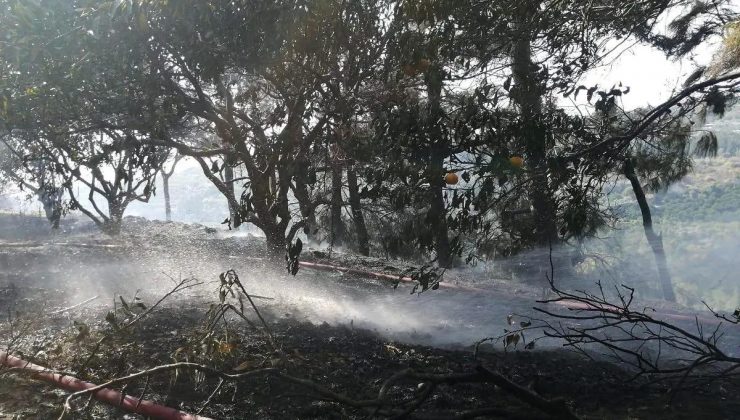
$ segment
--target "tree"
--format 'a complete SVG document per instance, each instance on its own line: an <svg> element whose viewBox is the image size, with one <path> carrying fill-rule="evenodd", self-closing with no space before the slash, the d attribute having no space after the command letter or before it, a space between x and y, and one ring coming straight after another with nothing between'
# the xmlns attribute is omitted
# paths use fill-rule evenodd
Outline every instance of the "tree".
<svg viewBox="0 0 740 420"><path fill-rule="evenodd" d="M671 41L676 51L687 51L718 30L716 20L702 20L714 13L715 7L692 8L678 19L688 25L701 20L702 26L694 32L687 29L679 36L690 36L690 40L652 35L653 23L668 11L680 10L685 4L670 4L661 1L635 2L629 5L612 3L596 4L591 2L571 1L554 4L537 0L518 3L515 7L507 9L493 3L488 3L488 16L503 13L514 23L507 34L505 30L497 35L509 39L510 86L509 96L518 109L523 135L518 143L533 175L529 193L535 220L534 239L541 245L558 242L559 237L567 237L569 232L578 233L579 227L574 224L574 218L568 215L569 209L558 205L559 196L578 198L592 202L593 209L600 192L586 183L583 189L573 185L571 176L559 176L553 172L561 171L553 153L558 146L557 120L554 116L561 114L555 106L544 107L544 102L557 93L569 94L582 88L574 86L581 74L604 60L608 53L604 46L604 41L626 37L637 32L639 38L652 43ZM610 98L600 91L601 98L595 105L597 110L622 93L618 88ZM582 214L582 221L590 225L588 214ZM536 53L544 58L537 63L533 62ZM598 173L586 177L590 180L599 179ZM589 100L596 89L588 89ZM584 132L586 142L593 138ZM576 200L566 200L570 205Z"/></svg>
<svg viewBox="0 0 740 420"><path fill-rule="evenodd" d="M3 93L1 123L8 134L5 143L24 164L43 160L61 181L70 201L70 207L82 211L108 234L119 234L124 210L134 200L148 201L154 191L154 179L160 168L164 155L158 146L142 145L142 139L154 136L160 138L164 127L179 120L175 109L171 114L163 103L151 102L144 104L127 83L133 83L136 74L128 72L132 48L121 54L115 46L127 45L128 39L117 39L108 22L97 24L90 12L99 2L81 0L76 2L23 3L12 1L3 2L2 24L8 29L8 41L0 53L0 63L4 71L0 83ZM77 191L78 184L87 190L85 206ZM105 207L100 206L101 199L106 203Z"/></svg>
<svg viewBox="0 0 740 420"><path fill-rule="evenodd" d="M301 220L294 220L288 197L305 182L296 182L313 144L324 133L329 118L317 105L330 62L337 61L337 56L325 54L335 50L331 43L342 38L334 37L332 21L338 13L330 2L304 2L284 2L272 5L237 6L229 2L215 1L207 7L195 1L190 9L160 4L129 13L130 22L147 21L143 36L153 38L147 43L148 51L139 57L143 67L152 68L158 93L179 106L219 138L237 162L245 168L248 180L238 201L227 185L217 185L233 207L240 208L232 223L236 226L246 221L253 223L265 232L269 248L275 252L283 252L287 244L305 224L317 204L304 202L308 198L300 190L295 196L303 199ZM169 138L181 154L192 154L181 143ZM247 40L270 38L270 42L254 43Z"/></svg>
<svg viewBox="0 0 740 420"><path fill-rule="evenodd" d="M489 96L477 112L488 117L488 125L470 125L474 140L464 142L466 149L454 151L459 157L463 151L474 151L468 175L479 184L465 200L457 200L459 209L474 207L473 220L491 218L480 209L495 209L499 217L493 221L502 230L516 235L515 248L532 244L546 245L570 238L581 238L594 232L611 218L609 210L600 203L604 185L613 174L621 172L625 149L604 161L604 155L580 154L577 162L560 151L589 147L607 135L602 122L567 114L554 101L556 95L576 95L585 89L589 100L596 97L595 111L612 106L617 98L630 90L622 87L604 91L578 85L579 76L609 57L605 42L634 35L641 41L664 47L671 42L670 54L685 53L721 29L720 22L734 14L722 4L697 3L635 2L626 7L622 4L573 1L563 2L527 1L509 5L496 2L478 2L471 4L438 2L433 6L423 2L409 2L420 28L444 27L454 21L455 32L446 39L456 39L454 52L474 61L468 66L491 70L480 74L478 87L486 88L487 75L498 76L508 101L496 101L502 90L489 88L477 92ZM670 34L658 36L652 33L653 23L669 11L682 13ZM507 173L505 160L522 162L520 155L525 163L522 172ZM499 180L499 190L492 194L491 187L482 188L486 179ZM460 220L459 225L480 227L486 223L470 223ZM464 39L469 48L460 48L458 37ZM486 203L475 197L483 191ZM481 154L490 154L492 159L480 159ZM489 111L492 104L500 108L495 112ZM678 160L673 165L682 166L684 161ZM637 128L640 134L649 127ZM492 71L503 66L509 70ZM459 211L465 219L471 216ZM662 162L672 167L667 158Z"/></svg>
<svg viewBox="0 0 740 420"><path fill-rule="evenodd" d="M70 175L77 164L98 163L100 152L73 146L76 137L134 155L172 150L193 158L228 201L231 226L251 221L264 232L272 253L282 253L302 228L309 236L317 232L320 216L327 213L333 242L356 237L359 252L370 253L368 226L384 211L399 213L398 229L382 235L415 239L419 249L431 252L443 268L464 251L504 254L592 235L614 216L602 205L603 187L632 157L638 179L651 170L638 155L636 137L668 120L661 116L642 128L617 114L615 103L628 88L601 89L578 84L583 73L608 59L607 41L631 36L675 54L683 53L719 30L718 22L732 14L724 3L643 1L621 4L578 0L509 2L284 0L279 2L187 1L178 2L78 0L68 3L50 2L43 7L6 0L3 18L13 41L2 53L3 112L16 113L7 120L50 150L64 146ZM557 96L583 93L593 105L594 116L573 115L558 105ZM668 12L681 12L672 34L653 34L654 23ZM674 152L660 157L655 163L678 176L685 165ZM132 160L130 170L145 176L156 161ZM452 187L445 182L447 172L457 172L463 183ZM652 118L653 109L638 118Z"/></svg>
<svg viewBox="0 0 740 420"><path fill-rule="evenodd" d="M160 171L162 179L163 195L165 203L165 213L166 221L172 221L172 216L171 201L170 194L169 181L173 174L179 162L182 160L183 156L175 152L174 157L166 159L171 162L169 169L165 169L164 163Z"/></svg>
<svg viewBox="0 0 740 420"><path fill-rule="evenodd" d="M630 181L639 206L641 210L644 231L649 244L653 251L655 257L664 298L675 303L676 299L669 273L662 238L654 232L651 213L641 184L635 173L634 165L630 159L625 160L624 173L626 177Z"/></svg>
<svg viewBox="0 0 740 420"><path fill-rule="evenodd" d="M5 179L8 184L16 184L22 191L27 189L42 205L47 219L54 230L58 229L63 215L67 209L64 200L64 190L61 179L54 171L54 164L48 158L41 156L34 160L26 159L9 146L10 142L4 137L0 146L0 180Z"/></svg>
<svg viewBox="0 0 740 420"><path fill-rule="evenodd" d="M135 136L135 133L110 130L65 136L42 131L30 130L22 134L17 133L5 140L5 144L22 162L28 176L40 180L47 179L37 175L38 162L44 162L53 176L61 180L60 188L64 188L68 197L70 210L78 210L90 218L104 233L114 236L120 233L123 214L132 201L148 201L154 192L154 180L167 156L153 146L137 147L123 147L127 136ZM82 184L87 191L80 194L77 185ZM56 189L54 198L59 201L62 193ZM100 206L101 199L106 203L105 207ZM58 224L59 213L53 221ZM87 204L83 204L82 195L86 198Z"/></svg>

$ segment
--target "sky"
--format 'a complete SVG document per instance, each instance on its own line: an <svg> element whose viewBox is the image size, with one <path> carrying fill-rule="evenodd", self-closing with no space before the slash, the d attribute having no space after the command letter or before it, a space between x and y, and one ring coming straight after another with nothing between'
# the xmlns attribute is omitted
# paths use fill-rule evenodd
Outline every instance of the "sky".
<svg viewBox="0 0 740 420"><path fill-rule="evenodd" d="M605 89L621 82L625 86L630 86L630 93L623 97L624 108L629 109L650 105L654 106L667 100L673 92L679 89L689 75L701 65L707 65L719 43L716 42L703 46L691 57L676 61L667 59L663 53L653 48L641 45L627 48L611 63L590 71L584 81L586 85L598 84Z"/></svg>
<svg viewBox="0 0 740 420"><path fill-rule="evenodd" d="M643 45L626 45L622 48L618 48L613 57L604 61L609 64L590 71L583 83L588 86L598 83L601 87L608 88L620 82L625 86L630 86L630 94L623 96L623 106L627 110L650 105L655 106L669 99L672 93L680 89L687 77L700 66L707 66L721 45L721 36L716 36L706 41L688 56L678 61L670 60L659 50ZM655 26L655 32L666 34L670 33L669 25L678 11L665 15ZM740 0L734 0L730 3L736 10L740 8Z"/></svg>

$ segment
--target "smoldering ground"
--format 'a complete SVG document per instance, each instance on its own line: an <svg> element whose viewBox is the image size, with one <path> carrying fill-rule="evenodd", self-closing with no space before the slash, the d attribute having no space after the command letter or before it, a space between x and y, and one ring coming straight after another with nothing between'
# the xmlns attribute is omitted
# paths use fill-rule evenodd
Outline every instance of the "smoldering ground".
<svg viewBox="0 0 740 420"><path fill-rule="evenodd" d="M387 338L404 342L449 347L469 346L483 338L500 336L512 328L511 323L542 316L532 308L538 306L561 312L568 309L535 302L549 297L547 283L549 250L532 251L510 260L450 270L445 276L444 282L469 287L411 293L411 287L403 284L396 288L390 282L360 278L336 272L319 272L302 268L294 278L264 258L262 239L248 235L234 235L197 225L149 221L139 218L128 218L123 236L113 241L84 226L71 225L51 239L42 235L11 243L12 235L6 235L5 246L0 256L2 281L35 290L51 290L59 299L57 306L64 307L98 297L88 306L97 307L103 315L119 296L129 299L136 295L149 303L168 291L177 279L192 277L199 279L203 284L182 294L179 305L203 305L218 299L219 273L234 268L250 293L271 298L259 302L274 319L288 317L317 324L345 325L373 331ZM597 265L588 254L577 264L573 264L568 253L555 250L555 280L570 290L595 290L595 281L601 280L612 299L615 286L625 283L624 277L616 277L608 259L600 258ZM636 307L660 308L662 312L683 312L683 317L672 319L695 329L692 313L680 305L668 305L649 293L637 295ZM367 259L363 262L336 253L333 258L341 264L364 265L373 272L395 267L399 273L405 263ZM724 339L733 355L737 350L739 329L731 325ZM718 323L706 309L700 316L708 330ZM562 343L553 339L542 339L537 346L559 347ZM643 282L650 282L650 268L646 264L645 269ZM629 257L622 255L611 259L618 263ZM34 230L24 227L25 236ZM308 250L303 258L313 258Z"/></svg>

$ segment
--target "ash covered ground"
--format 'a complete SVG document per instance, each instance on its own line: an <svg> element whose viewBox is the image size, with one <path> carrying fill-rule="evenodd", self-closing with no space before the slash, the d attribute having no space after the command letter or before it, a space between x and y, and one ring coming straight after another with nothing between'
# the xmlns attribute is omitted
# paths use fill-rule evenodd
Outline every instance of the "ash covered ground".
<svg viewBox="0 0 740 420"><path fill-rule="evenodd" d="M96 382L166 363L185 360L208 364L230 373L271 365L358 399L373 397L384 380L405 367L440 373L465 372L480 363L499 370L514 381L548 398L561 397L583 418L734 418L740 410L738 381L720 381L692 393L690 398L675 398L667 384L647 386L641 381L626 381L632 374L622 367L562 350L558 341L541 340L534 350L509 349L504 353L502 344L484 345L475 357L472 345L481 338L502 335L511 318L532 315L532 307L543 292L538 284L497 280L483 270L459 270L447 274L446 282L487 289L490 293L447 289L412 295L407 284L394 288L387 282L303 269L294 278L264 258L262 239L246 234L235 234L202 226L127 218L121 238L111 239L96 233L90 224L67 221L63 232L51 236L39 218L4 215L0 230L0 308L3 314L0 344L25 359ZM203 414L215 418L367 418L368 413L318 398L306 389L268 378L254 378L236 387L227 384L203 409ZM219 301L219 273L234 268L250 293L268 299L255 299L284 355L277 358L263 329L233 320L228 326L210 332L211 348L203 349L210 306ZM33 380L6 372L0 378L0 418L53 418L59 415L66 393ZM445 387L421 409L421 413L462 413L477 406L500 407L526 419L545 416L494 387L480 383ZM217 379L187 374L154 377L145 397L189 411L199 411L216 385ZM198 285L170 297L134 327L118 335L106 315L124 302L149 307L183 278L197 278ZM310 251L304 252L304 259L397 274L406 268L403 263ZM135 418L101 404L92 404L86 409L74 412L72 418ZM395 392L412 391L417 384L403 382ZM107 337L99 352L92 351L102 337ZM729 340L737 339L735 330L730 329Z"/></svg>

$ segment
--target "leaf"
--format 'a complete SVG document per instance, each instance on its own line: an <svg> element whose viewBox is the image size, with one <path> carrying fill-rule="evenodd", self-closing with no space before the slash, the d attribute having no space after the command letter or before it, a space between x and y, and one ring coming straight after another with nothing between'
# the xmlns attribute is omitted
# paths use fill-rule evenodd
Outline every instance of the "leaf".
<svg viewBox="0 0 740 420"><path fill-rule="evenodd" d="M122 296L119 296L119 298L121 302L122 305L126 311L130 311L130 310L129 306L125 300Z"/></svg>
<svg viewBox="0 0 740 420"><path fill-rule="evenodd" d="M593 95L597 88L597 86L593 86L587 90L587 101L590 103L592 99Z"/></svg>
<svg viewBox="0 0 740 420"><path fill-rule="evenodd" d="M505 337L505 347L507 347L507 348L511 345L516 346L520 340L520 338L521 338L519 334L511 334Z"/></svg>
<svg viewBox="0 0 740 420"><path fill-rule="evenodd" d="M695 156L700 157L716 157L719 147L717 137L713 132L709 131L708 132L704 132L697 142L694 148L693 152Z"/></svg>
<svg viewBox="0 0 740 420"><path fill-rule="evenodd" d="M582 90L586 90L587 89L584 85L580 85L575 89L574 94L574 100L578 98L577 97L580 91Z"/></svg>
<svg viewBox="0 0 740 420"><path fill-rule="evenodd" d="M78 333L76 337L75 336L75 341L79 342L88 337L90 333L90 329L89 326L83 323L75 321L74 324L78 330Z"/></svg>
<svg viewBox="0 0 740 420"><path fill-rule="evenodd" d="M248 370L254 367L254 362L248 360L241 363L232 370L239 371L243 371Z"/></svg>

